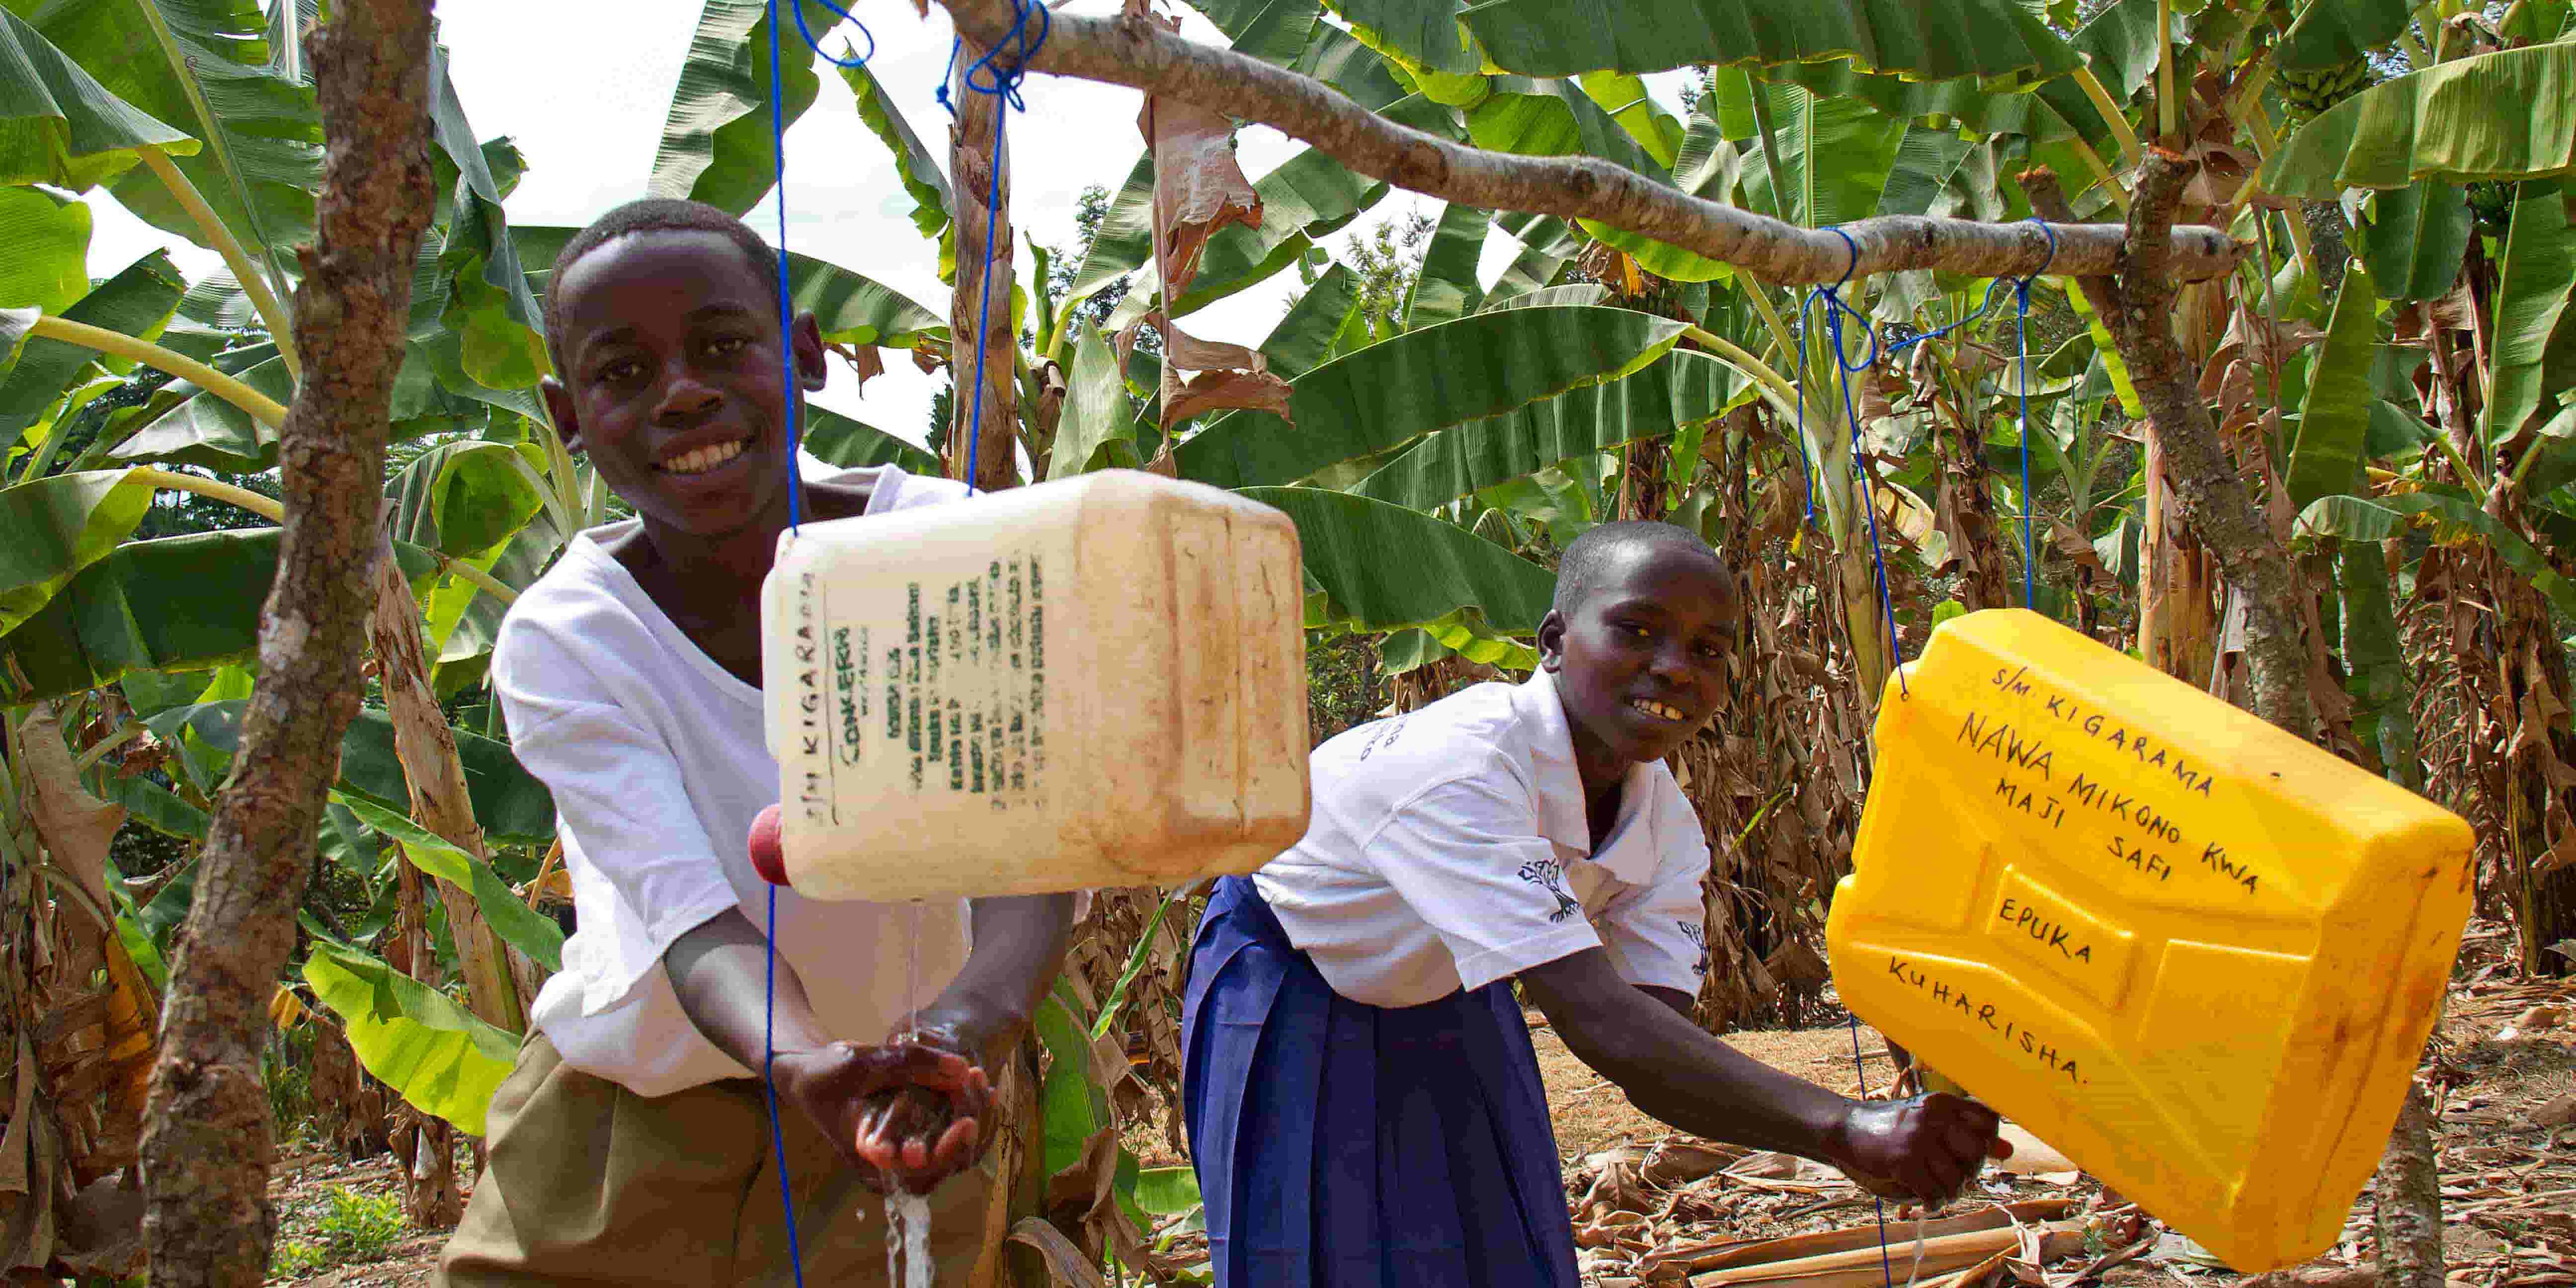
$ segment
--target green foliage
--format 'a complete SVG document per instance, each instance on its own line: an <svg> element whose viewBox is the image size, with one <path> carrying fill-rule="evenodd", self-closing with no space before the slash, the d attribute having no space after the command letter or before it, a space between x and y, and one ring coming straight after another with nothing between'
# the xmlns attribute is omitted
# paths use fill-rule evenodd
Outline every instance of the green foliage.
<svg viewBox="0 0 2576 1288"><path fill-rule="evenodd" d="M352 1047L365 1068L421 1111L447 1120L470 1135L484 1135L489 1098L508 1074L516 1055L517 1037L476 1018L460 1004L358 949L331 945L326 942L310 953L301 973L315 995L343 1024Z"/></svg>
<svg viewBox="0 0 2576 1288"><path fill-rule="evenodd" d="M336 1185L326 1191L327 1206L311 1241L281 1240L272 1256L270 1278L299 1278L327 1268L380 1261L389 1256L408 1231L400 1196L392 1192L371 1194Z"/></svg>
<svg viewBox="0 0 2576 1288"><path fill-rule="evenodd" d="M2576 43L2562 42L2472 56L2393 78L2347 99L2310 121L2272 155L2259 173L2265 190L2285 196L2332 201L2346 187L2393 189L2428 179L2455 182L2551 177L2576 169Z"/></svg>

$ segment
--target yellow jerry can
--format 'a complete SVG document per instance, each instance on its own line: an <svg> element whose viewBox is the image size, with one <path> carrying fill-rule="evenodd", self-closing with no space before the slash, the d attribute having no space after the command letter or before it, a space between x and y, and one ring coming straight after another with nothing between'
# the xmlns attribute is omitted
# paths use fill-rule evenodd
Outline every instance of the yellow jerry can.
<svg viewBox="0 0 2576 1288"><path fill-rule="evenodd" d="M2268 1271L2327 1251L2383 1150L2439 1004L2469 908L2472 831L2461 818L2215 698L2029 611L1994 609L1948 621L1882 694L1875 770L1849 876L1840 883L1827 926L1834 977L1850 1010L2241 1272Z"/></svg>

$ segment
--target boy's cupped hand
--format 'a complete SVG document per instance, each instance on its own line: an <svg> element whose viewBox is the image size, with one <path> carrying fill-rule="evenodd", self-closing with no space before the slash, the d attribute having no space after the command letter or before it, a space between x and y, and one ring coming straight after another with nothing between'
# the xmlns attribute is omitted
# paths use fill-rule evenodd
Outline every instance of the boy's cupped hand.
<svg viewBox="0 0 2576 1288"><path fill-rule="evenodd" d="M886 1043L872 1046L844 1041L794 1056L780 1055L781 1090L815 1122L867 1187L882 1192L891 1184L911 1193L926 1194L947 1178L978 1163L988 1145L993 1098L991 1084L971 1042L954 1026L927 1023L906 1027Z"/></svg>
<svg viewBox="0 0 2576 1288"><path fill-rule="evenodd" d="M1951 1201L1978 1175L1987 1160L2009 1158L2012 1146L2000 1138L2000 1117L1985 1106L1944 1092L1901 1100L1862 1103L1851 1106L1838 1134L1835 1163L1861 1188L1881 1197L1916 1201L1934 1209Z"/></svg>

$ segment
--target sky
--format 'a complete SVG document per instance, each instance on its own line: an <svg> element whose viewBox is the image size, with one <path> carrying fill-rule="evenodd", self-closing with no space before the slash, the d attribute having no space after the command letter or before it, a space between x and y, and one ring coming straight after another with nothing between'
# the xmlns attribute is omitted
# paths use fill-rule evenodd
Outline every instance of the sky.
<svg viewBox="0 0 2576 1288"><path fill-rule="evenodd" d="M514 224L579 226L621 201L643 195L669 102L703 0L439 0L436 13L458 94L478 135L512 137L530 167L506 206ZM861 124L847 86L824 65L822 97L787 133L787 245L879 280L945 317L947 291L937 278L936 247L915 230L889 153ZM1019 276L1027 280L1032 241L1072 246L1079 195L1088 184L1117 189L1141 152L1138 91L1041 74L1024 87L1027 110L1010 121L1014 224L1019 230ZM873 32L878 50L870 65L919 135L945 159L945 118L932 95L944 72L952 34L943 8L918 18L908 0L858 0L848 6ZM927 431L930 399L946 378L921 373L902 354L889 354L886 374L857 394L845 366L833 363L832 383L814 401L919 444ZM89 273L102 278L163 246L192 278L221 265L216 256L143 224L97 190ZM1189 330L1200 338L1257 344L1281 314L1298 278L1287 273L1191 316ZM1239 136L1239 157L1255 181L1303 147L1272 129L1250 125ZM1417 208L1437 214L1438 202L1398 191L1326 246ZM775 196L745 216L767 241L779 242ZM1224 44L1223 35L1196 14L1176 7L1190 39ZM1509 258L1510 242L1496 237L1488 247L1485 278L1498 278ZM1117 0L1074 0L1069 11L1106 14ZM845 24L824 46L839 54L851 28Z"/></svg>

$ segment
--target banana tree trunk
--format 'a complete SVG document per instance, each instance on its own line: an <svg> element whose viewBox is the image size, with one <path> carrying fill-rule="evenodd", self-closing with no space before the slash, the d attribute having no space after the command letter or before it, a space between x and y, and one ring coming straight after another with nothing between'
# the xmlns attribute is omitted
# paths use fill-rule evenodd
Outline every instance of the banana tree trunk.
<svg viewBox="0 0 2576 1288"><path fill-rule="evenodd" d="M2491 574L2483 583L2494 601L2497 646L2492 653L2461 660L2473 673L2472 689L2487 688L2492 696L2486 710L2501 716L2484 748L2502 748L2502 762L2487 775L2500 788L2502 864L2518 923L2522 968L2529 975L2565 975L2576 964L2576 852L2576 738L2570 732L2571 686L2566 660L2545 597L2489 551L2479 555ZM2500 482L2486 509L2510 530L2529 532L2519 520L2517 498Z"/></svg>
<svg viewBox="0 0 2576 1288"><path fill-rule="evenodd" d="M2180 506L2167 479L2163 436L2151 421L2145 425L2145 521L2140 556L2140 644L2146 661L2165 673L2203 688L2210 684L2220 630L2211 560L2182 520Z"/></svg>
<svg viewBox="0 0 2576 1288"><path fill-rule="evenodd" d="M2019 602L2006 585L2008 561L2002 549L1993 494L1984 457L1984 437L1980 425L1944 395L1936 394L1932 430L1939 472L1935 501L1936 523L1948 541L1950 557L1961 579L1960 600L1969 611L2008 607Z"/></svg>
<svg viewBox="0 0 2576 1288"><path fill-rule="evenodd" d="M960 45L951 72L950 95L959 108L951 132L951 164L957 207L949 364L954 388L948 467L951 477L966 479L979 491L998 491L1016 484L1017 336L1012 321L1014 242L1010 221L1010 179L1007 143L997 133L1007 109L1000 95L979 92L968 83L967 71L985 52L970 41ZM980 414L975 389L981 385Z"/></svg>
<svg viewBox="0 0 2576 1288"><path fill-rule="evenodd" d="M432 690L422 642L418 607L387 542L375 566L376 596L368 631L393 729L396 752L409 786L411 815L421 825L488 865L491 856L472 805L454 736ZM533 964L511 950L485 918L472 892L439 878L435 884L468 987L470 1007L478 1017L514 1033L524 1031L536 981Z"/></svg>
<svg viewBox="0 0 2576 1288"><path fill-rule="evenodd" d="M434 200L428 109L432 24L429 0L338 0L330 21L305 37L327 141L314 244L299 251L306 272L297 293L295 343L309 366L280 434L285 520L278 567L259 630L260 677L243 720L240 751L209 828L192 907L176 952L141 1150L153 1288L254 1288L265 1281L276 1219L265 1192L275 1147L258 1062L273 989L294 944L294 921L326 792L337 773L341 740L360 703L358 667L380 542L377 521L391 394L401 356L415 260Z"/></svg>
<svg viewBox="0 0 2576 1288"><path fill-rule="evenodd" d="M403 1104L396 1109L397 1124L390 1135L390 1147L402 1173L406 1215L416 1229L433 1230L453 1227L461 1214L462 1200L455 1181L450 1124ZM408 862L397 865L398 920L396 929L406 973L434 990L442 986L444 973L426 922L426 904L421 887L422 874Z"/></svg>

